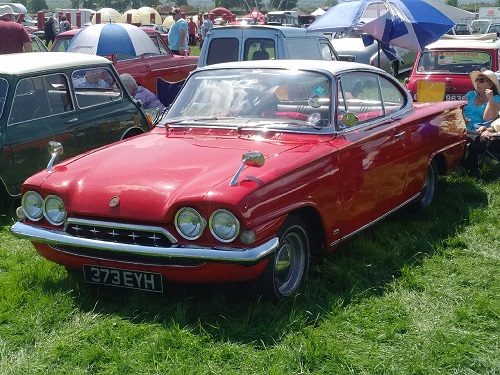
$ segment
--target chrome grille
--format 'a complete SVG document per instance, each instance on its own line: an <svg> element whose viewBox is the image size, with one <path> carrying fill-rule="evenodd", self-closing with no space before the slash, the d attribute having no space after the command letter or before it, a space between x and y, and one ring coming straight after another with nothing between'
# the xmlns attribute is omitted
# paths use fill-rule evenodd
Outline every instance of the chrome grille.
<svg viewBox="0 0 500 375"><path fill-rule="evenodd" d="M170 247L178 241L166 229L159 227L146 226L129 224L115 223L82 219L68 219L65 226L65 232L73 236L78 237L104 241L111 242L147 246Z"/></svg>

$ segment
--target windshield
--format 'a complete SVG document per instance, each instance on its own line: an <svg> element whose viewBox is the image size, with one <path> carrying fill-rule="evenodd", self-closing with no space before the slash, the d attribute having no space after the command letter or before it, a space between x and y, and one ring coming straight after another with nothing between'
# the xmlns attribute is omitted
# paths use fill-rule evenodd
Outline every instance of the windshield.
<svg viewBox="0 0 500 375"><path fill-rule="evenodd" d="M329 77L318 73L292 70L270 69L248 69L209 70L199 72L190 77L173 104L166 117L167 122L197 121L226 126L230 123L238 127L262 124L273 126L299 126L328 127L331 123L330 97L332 84Z"/></svg>
<svg viewBox="0 0 500 375"><path fill-rule="evenodd" d="M472 71L484 69L491 69L491 55L487 52L476 50L462 50L448 50L436 51L436 50L424 52L421 56L417 68L418 72L433 72L440 73L444 72L449 73L464 74L468 74Z"/></svg>

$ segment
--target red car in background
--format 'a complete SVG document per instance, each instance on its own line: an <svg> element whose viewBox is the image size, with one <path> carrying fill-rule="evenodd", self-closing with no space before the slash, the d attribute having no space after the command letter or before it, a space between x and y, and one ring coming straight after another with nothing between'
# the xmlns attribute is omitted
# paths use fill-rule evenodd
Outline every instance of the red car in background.
<svg viewBox="0 0 500 375"><path fill-rule="evenodd" d="M127 55L110 55L106 57L112 61L115 67L120 74L125 73L131 74L139 84L151 91L157 94L157 77L170 82L176 82L186 79L190 72L197 67L199 56L179 56L173 54L158 31L152 28L140 28L149 35L154 44L158 47L158 54L151 54L134 57ZM51 51L63 52L66 51L73 37L78 33L79 29L75 29L58 34L52 46Z"/></svg>
<svg viewBox="0 0 500 375"><path fill-rule="evenodd" d="M445 35L439 40L427 46L424 52L418 53L411 72L405 83L406 87L410 92L414 101L417 101L417 91L418 81L439 82L444 82L446 86L444 100L463 100L465 94L474 89L469 75L471 71L490 70L495 72L500 69L499 60L500 42L495 34L482 34L480 35Z"/></svg>

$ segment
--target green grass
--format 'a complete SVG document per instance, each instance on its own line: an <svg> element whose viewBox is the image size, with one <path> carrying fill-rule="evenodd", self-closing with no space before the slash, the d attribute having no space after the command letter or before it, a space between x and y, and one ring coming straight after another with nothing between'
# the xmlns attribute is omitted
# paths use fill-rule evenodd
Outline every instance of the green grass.
<svg viewBox="0 0 500 375"><path fill-rule="evenodd" d="M455 174L440 180L438 196L432 208L417 214L401 212L365 232L329 256L313 260L309 278L300 295L286 302L274 305L257 297L251 284L219 285L169 285L164 295L94 287L84 284L78 276L68 274L63 267L50 263L38 255L28 242L12 238L5 224L0 233L0 374L319 374L500 374L500 182L494 173L480 182Z"/></svg>

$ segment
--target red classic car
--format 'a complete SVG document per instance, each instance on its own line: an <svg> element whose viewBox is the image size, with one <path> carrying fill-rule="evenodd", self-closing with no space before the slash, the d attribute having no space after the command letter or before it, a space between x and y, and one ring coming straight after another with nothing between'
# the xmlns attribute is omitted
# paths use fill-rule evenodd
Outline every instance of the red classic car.
<svg viewBox="0 0 500 375"><path fill-rule="evenodd" d="M180 56L172 54L169 48L165 43L161 35L157 30L150 28L140 28L149 35L151 39L158 48L158 54L137 56L123 55L112 55L106 57L113 61L114 66L119 73L128 73L132 75L138 83L156 94L157 91L157 78L161 78L166 81L173 82L184 80L192 70L196 69L198 62L198 56ZM65 52L71 40L79 30L75 29L58 34L51 49L52 52L56 51Z"/></svg>
<svg viewBox="0 0 500 375"><path fill-rule="evenodd" d="M255 280L258 288L268 298L276 300L295 294L306 277L310 255L331 252L345 240L403 206L426 207L432 202L438 183L438 174L444 174L456 165L463 154L466 136L462 107L465 102L413 103L410 95L397 80L380 69L357 63L323 61L273 60L210 65L192 73L160 125L148 133L63 162L26 180L22 188L22 207L18 209L19 221L10 228L14 234L30 240L41 255L68 268L84 271L86 282L155 291L164 291L165 281L184 282L227 282Z"/></svg>

